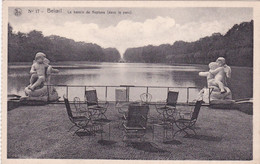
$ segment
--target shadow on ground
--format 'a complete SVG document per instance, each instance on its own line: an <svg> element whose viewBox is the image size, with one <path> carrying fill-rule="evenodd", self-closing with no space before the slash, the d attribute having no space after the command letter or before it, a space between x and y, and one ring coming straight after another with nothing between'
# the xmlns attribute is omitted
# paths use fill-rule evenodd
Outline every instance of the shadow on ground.
<svg viewBox="0 0 260 164"><path fill-rule="evenodd" d="M129 146L130 146L136 149L145 151L146 152L153 152L162 153L169 152L158 147L159 146L155 144L150 142L131 142Z"/></svg>
<svg viewBox="0 0 260 164"><path fill-rule="evenodd" d="M108 140L98 140L98 143L101 145L106 146L113 145L117 143L116 141Z"/></svg>
<svg viewBox="0 0 260 164"><path fill-rule="evenodd" d="M220 142L222 139L222 137L211 136L203 135L185 135L184 138L196 139L200 140L211 141L215 141Z"/></svg>
<svg viewBox="0 0 260 164"><path fill-rule="evenodd" d="M93 133L86 131L79 131L75 133L76 135L80 137L87 136L93 136Z"/></svg>
<svg viewBox="0 0 260 164"><path fill-rule="evenodd" d="M175 145L179 145L183 143L182 142L174 139L173 140L169 140L162 142L165 144Z"/></svg>

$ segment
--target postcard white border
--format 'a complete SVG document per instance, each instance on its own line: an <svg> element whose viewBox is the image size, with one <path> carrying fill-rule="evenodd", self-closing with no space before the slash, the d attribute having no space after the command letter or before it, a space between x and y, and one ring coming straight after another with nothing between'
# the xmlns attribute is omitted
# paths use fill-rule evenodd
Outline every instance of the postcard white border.
<svg viewBox="0 0 260 164"><path fill-rule="evenodd" d="M258 101L259 97L259 89L260 73L259 57L260 53L260 2L254 1L3 1L3 8L2 35L2 97L2 164L11 163L21 163L32 164L36 163L40 164L45 163L53 163L57 164L62 163L75 163L79 164L84 163L98 163L96 164L105 163L122 163L120 162L129 163L166 163L235 163L260 163L260 116L260 101ZM29 7L27 6L34 7L145 7L149 8L154 7L158 8L165 7L169 8L170 7L253 7L254 33L254 66L253 70L254 74L253 85L254 110L253 117L253 160L249 161L202 161L197 160L193 161L188 160L182 161L171 160L167 161L157 160L154 161L150 160L98 160L66 159L7 159L7 89L7 41L8 7Z"/></svg>

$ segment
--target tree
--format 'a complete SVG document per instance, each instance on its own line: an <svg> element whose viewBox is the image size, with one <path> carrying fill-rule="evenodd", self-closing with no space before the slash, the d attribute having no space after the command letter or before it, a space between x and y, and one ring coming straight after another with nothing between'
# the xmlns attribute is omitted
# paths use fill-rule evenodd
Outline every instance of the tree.
<svg viewBox="0 0 260 164"><path fill-rule="evenodd" d="M171 45L164 45L156 46L150 45L142 47L134 48L128 48L123 55L125 60L129 62L148 62L146 63L155 62L178 63L185 63L190 64L194 63L201 64L207 64L210 62L214 61L219 57L225 57L228 64L232 65L245 66L253 66L253 21L249 22L243 22L239 24L234 25L224 36L219 33L214 33L210 36L205 37L198 40L199 41L191 42L177 41Z"/></svg>
<svg viewBox="0 0 260 164"><path fill-rule="evenodd" d="M55 35L48 36L44 36L41 31L33 30L28 33L24 33L18 32L17 34L13 32L12 26L8 23L8 62L32 62L36 53L40 51L46 54L49 59L53 62L58 61L97 61L101 62L105 61L114 62L118 61L121 57L117 49L111 48L105 49L96 44L91 43L79 42L75 42L74 40L59 36Z"/></svg>

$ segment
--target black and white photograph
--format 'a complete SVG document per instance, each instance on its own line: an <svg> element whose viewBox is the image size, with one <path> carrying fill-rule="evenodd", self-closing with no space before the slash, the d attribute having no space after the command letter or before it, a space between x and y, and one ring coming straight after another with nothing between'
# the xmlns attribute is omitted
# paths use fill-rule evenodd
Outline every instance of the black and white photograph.
<svg viewBox="0 0 260 164"><path fill-rule="evenodd" d="M159 6L135 3L135 6L121 5L77 5L74 1L75 6L41 5L12 5L7 7L6 22L3 26L6 30L6 57L6 71L7 87L2 86L7 92L1 96L6 96L6 118L6 160L17 159L36 159L125 160L147 160L166 161L192 160L242 161L246 162L254 160L253 130L255 110L253 106L254 54L255 6L224 7L214 6L176 6L172 4Z"/></svg>

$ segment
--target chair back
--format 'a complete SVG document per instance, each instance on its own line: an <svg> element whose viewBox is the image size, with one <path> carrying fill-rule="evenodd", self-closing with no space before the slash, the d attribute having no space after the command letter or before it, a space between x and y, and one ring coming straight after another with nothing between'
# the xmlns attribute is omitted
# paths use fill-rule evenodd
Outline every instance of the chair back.
<svg viewBox="0 0 260 164"><path fill-rule="evenodd" d="M202 104L202 100L198 101L196 101L195 107L193 112L192 115L191 120L194 120L198 118L199 112Z"/></svg>
<svg viewBox="0 0 260 164"><path fill-rule="evenodd" d="M79 110L81 106L80 105L80 98L78 97L74 97L74 106L77 112Z"/></svg>
<svg viewBox="0 0 260 164"><path fill-rule="evenodd" d="M179 92L172 91L168 91L167 100L166 101L166 105L172 106L176 106Z"/></svg>
<svg viewBox="0 0 260 164"><path fill-rule="evenodd" d="M141 102L144 103L150 103L152 99L152 95L149 93L144 93L140 95Z"/></svg>
<svg viewBox="0 0 260 164"><path fill-rule="evenodd" d="M128 127L146 127L147 123L148 112L149 110L149 105L129 105L128 111L127 124Z"/></svg>
<svg viewBox="0 0 260 164"><path fill-rule="evenodd" d="M115 91L115 95L116 103L123 102L127 102L127 91L128 90L124 89L117 88Z"/></svg>
<svg viewBox="0 0 260 164"><path fill-rule="evenodd" d="M72 112L69 101L68 102L68 98L67 98L64 96L63 96L66 108L68 116L70 117L68 118L73 118Z"/></svg>
<svg viewBox="0 0 260 164"><path fill-rule="evenodd" d="M86 91L85 92L85 96L87 103L88 106L98 105L98 101L97 94L96 90L88 90Z"/></svg>

